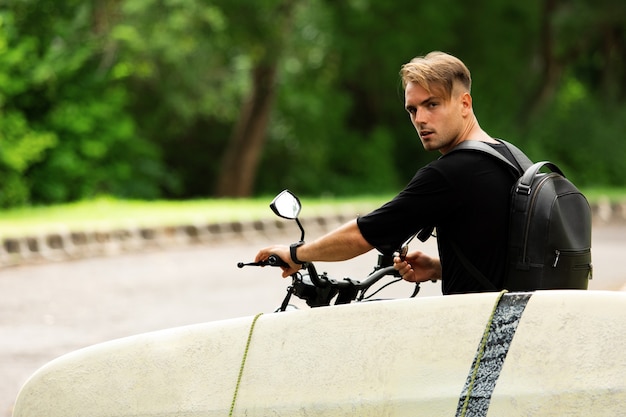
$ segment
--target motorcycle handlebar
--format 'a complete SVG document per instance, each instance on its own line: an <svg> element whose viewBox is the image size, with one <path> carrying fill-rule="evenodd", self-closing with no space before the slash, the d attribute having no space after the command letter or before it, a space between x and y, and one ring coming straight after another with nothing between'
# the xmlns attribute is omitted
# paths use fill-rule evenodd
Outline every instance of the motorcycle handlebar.
<svg viewBox="0 0 626 417"><path fill-rule="evenodd" d="M302 266L307 270L307 274L296 273L292 275L292 284L288 289L286 297L281 306L280 311L284 311L292 294L304 300L311 307L328 306L335 297L335 304L344 304L357 300L363 300L368 289L386 276L400 277L399 273L391 265L383 266L379 259L379 267L362 280L347 278L339 280L331 278L325 273L320 276L313 263L308 263ZM251 263L238 262L238 267L251 266L289 266L279 257L273 254L265 260ZM419 291L419 285L417 285L412 297ZM308 280L303 278L308 275Z"/></svg>
<svg viewBox="0 0 626 417"><path fill-rule="evenodd" d="M364 289L368 288L377 282L385 276L392 275L396 275L397 273L393 266L388 266L377 270L371 274L357 285L357 289Z"/></svg>
<svg viewBox="0 0 626 417"><path fill-rule="evenodd" d="M349 279L347 278L343 280L325 279L320 278L313 264L309 262L306 266L313 285L320 288L329 287L342 288L349 287L353 287L358 290L367 289L385 276L397 274L393 266L389 266L378 269L361 281ZM239 262L237 265L239 269L245 266L263 266L288 267L288 264L276 255L272 254L265 260L257 262L247 263Z"/></svg>

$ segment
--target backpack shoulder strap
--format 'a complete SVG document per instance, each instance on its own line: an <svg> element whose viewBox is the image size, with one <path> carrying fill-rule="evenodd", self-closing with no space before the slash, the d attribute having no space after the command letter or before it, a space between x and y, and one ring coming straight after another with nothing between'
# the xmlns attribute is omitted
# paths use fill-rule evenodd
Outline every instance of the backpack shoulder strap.
<svg viewBox="0 0 626 417"><path fill-rule="evenodd" d="M518 148L514 145L501 139L497 140L506 146L513 156L519 166L519 167L516 166L510 161L496 150L486 143L478 140L467 140L462 142L451 150L453 151L466 149L469 150L474 150L483 152L491 155L502 161L515 170L519 174L521 174L520 167L522 172L524 171L533 165L531 160Z"/></svg>
<svg viewBox="0 0 626 417"><path fill-rule="evenodd" d="M510 167L521 177L533 165L532 161L518 148L514 145L498 138L499 142L505 145L514 158L518 166L514 164L502 154L486 143L478 140L467 140L462 142L450 151L463 150L473 150L486 153L500 160ZM451 246L457 257L467 272L484 288L489 291L498 291L493 283L486 278L484 274L477 269L467 258L460 249L456 243L452 241ZM537 171L542 164L537 164Z"/></svg>
<svg viewBox="0 0 626 417"><path fill-rule="evenodd" d="M511 143L500 139L496 139L506 146L522 169L524 172L533 165L533 162L528 158L524 152L523 152L517 147Z"/></svg>

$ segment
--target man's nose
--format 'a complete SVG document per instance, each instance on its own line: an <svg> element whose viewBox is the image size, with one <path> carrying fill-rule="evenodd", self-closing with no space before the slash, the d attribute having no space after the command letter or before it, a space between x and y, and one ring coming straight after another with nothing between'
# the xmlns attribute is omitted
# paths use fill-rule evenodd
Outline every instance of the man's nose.
<svg viewBox="0 0 626 417"><path fill-rule="evenodd" d="M418 109L417 109L414 114L413 117L413 121L415 125L419 125L420 124L425 123L425 112L421 111Z"/></svg>

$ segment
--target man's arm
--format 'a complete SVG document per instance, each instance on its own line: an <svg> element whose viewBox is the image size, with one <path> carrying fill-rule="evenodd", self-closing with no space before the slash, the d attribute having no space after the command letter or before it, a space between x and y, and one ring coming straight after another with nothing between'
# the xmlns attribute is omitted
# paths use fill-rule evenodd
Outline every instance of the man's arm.
<svg viewBox="0 0 626 417"><path fill-rule="evenodd" d="M319 261L326 262L347 260L365 253L374 248L365 239L361 233L356 221L357 220L353 220L334 230L310 243L307 243L297 248L297 259L303 262L314 262ZM289 247L282 245L275 245L263 249L259 251L255 258L256 262L267 259L273 253L289 264L289 268L283 268L283 277L287 277L296 272L300 269L300 265L296 264L291 258Z"/></svg>

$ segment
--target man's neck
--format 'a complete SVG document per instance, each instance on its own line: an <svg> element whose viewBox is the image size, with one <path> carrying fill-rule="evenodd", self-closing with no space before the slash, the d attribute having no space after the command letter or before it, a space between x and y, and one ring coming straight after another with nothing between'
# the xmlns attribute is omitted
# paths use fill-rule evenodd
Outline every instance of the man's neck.
<svg viewBox="0 0 626 417"><path fill-rule="evenodd" d="M498 143L495 139L490 136L483 130L480 127L476 121L471 125L468 129L464 134L460 135L458 139L444 149L440 149L440 153L444 154L451 150L457 145L465 141L476 140L485 142L490 143Z"/></svg>

